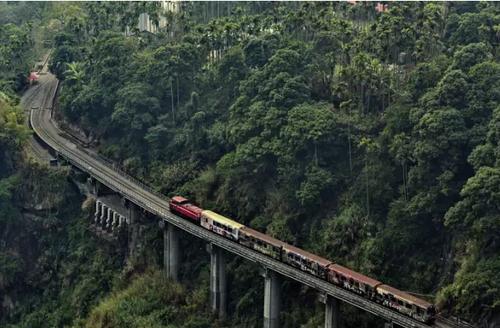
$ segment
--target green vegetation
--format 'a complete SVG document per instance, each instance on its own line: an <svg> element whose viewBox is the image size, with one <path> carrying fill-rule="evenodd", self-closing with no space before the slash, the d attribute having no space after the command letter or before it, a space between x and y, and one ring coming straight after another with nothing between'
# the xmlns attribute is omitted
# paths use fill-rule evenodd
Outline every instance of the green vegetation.
<svg viewBox="0 0 500 328"><path fill-rule="evenodd" d="M34 3L29 5L26 3L0 3L0 92L7 93L12 97L14 92L20 91L26 84L26 78L37 57L41 55L43 49L41 45L43 37L37 29L41 19L44 5L40 3Z"/></svg>
<svg viewBox="0 0 500 328"><path fill-rule="evenodd" d="M183 193L208 206L289 242L293 242L407 290L427 294L438 294L443 307L477 320L499 309L498 245L499 211L495 203L498 199L498 175L497 126L499 78L498 47L499 6L491 3L464 4L460 3L391 4L385 13L377 13L371 4L321 3L248 5L232 6L222 3L216 12L206 4L186 4L166 28L157 34L137 33L125 37L119 23L99 31L96 25L85 43L80 42L81 34L67 32L61 36L60 51L71 54L69 61L54 57L55 70L65 81L60 103L67 118L101 141L101 151L165 193ZM125 17L128 13L115 6L117 17Z"/></svg>
<svg viewBox="0 0 500 328"><path fill-rule="evenodd" d="M96 304L100 297L110 290L118 276L122 256L105 245L99 245L87 230L88 213L82 213L79 207L81 201L67 182L68 169L52 169L28 160L23 150L30 133L25 121L25 115L19 105L18 92L25 86L27 74L43 49L36 46L41 36L34 29L38 24L44 6L40 4L0 3L0 12L0 137L0 327L60 327L72 324L74 319L86 315L92 305Z"/></svg>
<svg viewBox="0 0 500 328"><path fill-rule="evenodd" d="M82 214L79 205L81 201L67 182L68 170L64 168L54 169L27 160L22 149L29 135L22 110L16 104L17 100L2 93L0 101L0 297L0 327L61 327L72 323L74 319L87 313L89 308L111 288L113 280L119 275L120 261L121 256L106 245L99 245L87 229L86 219L90 213ZM8 325L14 322L18 324Z"/></svg>
<svg viewBox="0 0 500 328"><path fill-rule="evenodd" d="M199 315L206 310L206 303L209 302L208 291L201 291L189 294L182 286L167 282L159 271L151 271L132 281L126 289L112 295L93 309L88 318L82 326L90 328L117 327L172 327L195 328L206 328L213 327L210 323L210 314L203 319Z"/></svg>
<svg viewBox="0 0 500 328"><path fill-rule="evenodd" d="M235 3L181 3L179 11L166 13L167 24L154 34L136 29L140 12L148 12L154 24L161 22L159 3L76 3L40 6L41 35L53 35L53 53L49 67L63 81L59 106L66 120L81 127L103 154L165 194L184 194L202 204L279 238L298 245L405 290L428 295L445 310L477 322L490 320L500 310L500 103L500 73L499 52L500 8L496 3L388 3L388 11L377 13L374 3ZM204 315L202 284L206 282L206 270L194 261L198 248L191 246L189 264L185 268L193 285L187 288L165 284L154 270L133 280L131 285L110 283L118 272L116 262L83 261L81 279L104 279L106 287L98 291L84 285L79 290L87 295L74 303L57 293L52 296L67 305L60 313L78 313L79 322L54 315L54 325L118 327L129 321L131 327L149 326L202 327L212 323L193 316L182 322L175 316L193 312ZM229 263L232 280L229 326L253 326L262 312L254 303L262 298L258 275L247 264L235 259ZM284 323L312 327L321 321L310 292L287 282ZM24 41L19 44L2 43L2 53L18 53L43 36L28 40L29 23L16 22L2 29ZM4 253L0 258L7 282L24 270L23 260ZM0 200L12 198L19 183L12 165L1 184ZM16 109L8 109L0 117L0 129L17 129ZM19 129L19 138L0 131L0 147L14 147L24 133ZM113 288L114 293L91 310L97 299ZM357 311L347 326L360 327ZM61 255L73 264L73 248ZM5 22L6 6L1 5L0 23ZM15 207L2 206L2 211L15 211ZM15 69L6 81L15 81ZM363 325L376 325L363 317Z"/></svg>

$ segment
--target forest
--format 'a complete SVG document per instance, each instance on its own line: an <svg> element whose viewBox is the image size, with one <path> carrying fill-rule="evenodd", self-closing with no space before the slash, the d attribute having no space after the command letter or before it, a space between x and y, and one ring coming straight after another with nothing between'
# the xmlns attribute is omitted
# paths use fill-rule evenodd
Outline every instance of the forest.
<svg viewBox="0 0 500 328"><path fill-rule="evenodd" d="M94 148L131 174L168 196L180 194L259 230L432 301L444 311L479 324L500 325L500 6L493 2L384 2L341 2L180 2L169 12L158 2L0 3L0 204L0 290L18 294L19 311L6 315L0 308L0 323L10 327L75 327L257 327L262 309L253 302L262 298L261 283L250 264L234 258L229 265L231 284L230 318L222 323L207 314L207 258L198 265L195 245L185 266L184 285L171 285L160 278L158 249L135 268L123 267L124 255L118 251L111 258L102 252L107 246L89 236L80 218L90 214L78 206L78 196L67 183L65 169L54 171L26 160L22 148L29 135L18 103L30 68L43 52L51 51L49 67L61 82L57 111L59 119L78 131ZM283 286L289 295L281 317L285 327L317 327L323 318L309 291L290 283ZM47 232L33 237L45 253L27 254L12 251L14 231L31 235L38 224ZM53 202L38 221L22 228L29 196L50 195ZM346 327L379 327L380 321L346 306ZM142 13L147 13L156 30L152 33L137 28ZM150 231L148 242L154 246L162 242L158 232ZM36 256L36 267L24 262ZM21 190L31 191L23 199Z"/></svg>

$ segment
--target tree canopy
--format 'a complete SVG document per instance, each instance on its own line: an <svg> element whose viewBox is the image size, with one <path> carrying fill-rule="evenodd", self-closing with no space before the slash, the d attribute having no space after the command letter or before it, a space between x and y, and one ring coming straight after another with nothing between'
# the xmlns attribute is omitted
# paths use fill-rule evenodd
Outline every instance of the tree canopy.
<svg viewBox="0 0 500 328"><path fill-rule="evenodd" d="M500 305L499 278L499 135L499 45L500 7L495 3L430 3L389 2L383 10L371 2L215 3L180 3L179 10L166 13L155 3L90 3L55 6L51 16L54 34L51 70L63 81L59 105L64 118L95 137L100 151L139 178L170 195L181 193L204 205L266 232L409 291L435 296L444 309L456 312L478 321L497 313ZM29 26L6 26L2 29L16 38L2 53L18 53L29 44ZM149 13L156 32L139 31L136 27L140 13Z"/></svg>

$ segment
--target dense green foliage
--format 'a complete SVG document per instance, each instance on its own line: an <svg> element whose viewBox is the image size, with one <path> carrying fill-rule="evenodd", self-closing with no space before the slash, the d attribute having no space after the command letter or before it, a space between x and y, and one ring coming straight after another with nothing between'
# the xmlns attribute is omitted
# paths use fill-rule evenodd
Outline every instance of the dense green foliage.
<svg viewBox="0 0 500 328"><path fill-rule="evenodd" d="M80 218L89 215L67 205L71 192L64 193L66 172L50 172L36 165L20 165L20 149L27 135L13 92L23 87L24 79L36 54L31 49L44 41L54 46L49 68L63 81L59 105L66 120L81 127L101 152L130 172L166 194L180 193L242 222L406 290L430 296L443 309L475 321L489 321L500 309L500 73L499 53L500 7L495 3L389 3L387 12L378 13L374 3L180 3L179 11L166 13L167 24L154 34L136 29L141 12L147 12L155 25L161 23L161 3L65 3L46 5L0 4L0 70L2 74L0 109L0 237L10 248L0 248L0 289L19 296L20 309L0 319L24 327L52 326L101 327L161 327L255 326L261 314L262 285L256 268L235 258L229 262L231 318L225 323L213 323L206 315L207 270L200 245L191 242L183 272L190 285L186 288L163 282L155 268L130 280L119 273L123 254L106 255L111 251L91 238ZM313 292L287 281L282 320L286 326L318 327L322 317ZM348 307L347 327L377 326ZM34 222L21 213L35 203L50 208ZM158 234L153 232L149 241L159 247ZM19 252L20 248L38 250L31 254Z"/></svg>
<svg viewBox="0 0 500 328"><path fill-rule="evenodd" d="M17 155L28 135L28 130L24 123L24 118L22 110L16 104L16 100L13 99L6 94L0 92L0 163L3 163L0 167L0 179L6 177L14 170L15 166L14 161Z"/></svg>
<svg viewBox="0 0 500 328"><path fill-rule="evenodd" d="M83 327L93 328L116 327L128 327L132 328L155 327L209 328L214 327L210 322L210 314L206 315L204 319L200 316L206 309L206 302L208 302L208 293L202 290L189 293L180 286L167 281L162 277L162 273L157 271L147 273L132 281L129 287L114 294L106 299L93 309L88 318L79 324Z"/></svg>
<svg viewBox="0 0 500 328"><path fill-rule="evenodd" d="M52 209L32 214L24 208L16 216L10 215L8 222L1 221L3 246L0 250L0 258L3 264L0 275L4 278L1 288L5 300L14 306L0 317L0 324L10 327L61 327L71 325L74 320L86 315L93 305L110 290L119 277L120 257L110 245L100 244L87 229L86 216L78 215L78 198L61 197L62 202ZM14 200L14 208L20 208L25 203ZM37 177L44 177L45 168L36 172ZM68 186L64 174L60 177L63 185ZM54 181L55 176L51 173L49 181ZM75 204L77 208L69 206L62 204ZM21 182L18 188L24 188ZM16 325L8 325L9 321ZM9 303L4 303L8 308Z"/></svg>
<svg viewBox="0 0 500 328"><path fill-rule="evenodd" d="M74 319L86 315L90 307L111 288L112 280L120 274L118 270L121 266L120 256L106 246L100 246L87 230L87 224L79 208L80 199L70 187L67 181L68 170L63 168L55 170L27 160L22 150L30 134L25 122L23 112L17 104L17 100L4 93L0 93L0 277L0 327L61 327L72 323ZM17 325L8 325L14 321Z"/></svg>
<svg viewBox="0 0 500 328"><path fill-rule="evenodd" d="M60 327L72 324L74 319L86 315L90 307L111 288L113 279L118 276L121 265L120 257L96 242L89 233L79 206L80 200L67 181L68 169L49 170L48 166L29 161L25 155L24 148L30 134L16 92L25 86L27 75L37 56L44 49L35 47L40 36L34 30L42 14L43 4L1 3L0 10L0 230L0 327Z"/></svg>
<svg viewBox="0 0 500 328"><path fill-rule="evenodd" d="M56 73L65 80L60 104L69 121L78 123L101 144L102 152L163 192L188 194L206 207L217 210L289 242L293 242L407 290L427 294L438 294L443 307L477 320L499 310L499 252L499 172L498 127L500 66L498 60L500 9L495 3L390 3L387 11L379 14L371 3L313 3L242 5L220 3L217 8L204 4L184 4L168 25L157 34L141 33L125 36L122 25L98 26L94 17L86 23L94 25L82 43L82 35L68 30L56 37L58 55L53 61ZM115 17L130 17L130 13L115 5Z"/></svg>
<svg viewBox="0 0 500 328"><path fill-rule="evenodd" d="M37 31L42 16L44 5L40 3L34 3L29 5L26 3L16 3L8 4L4 2L0 4L0 92L9 93L12 97L12 91L20 91L26 84L26 79L31 68L34 64L35 59L41 52L43 48L38 45L42 42L43 34Z"/></svg>

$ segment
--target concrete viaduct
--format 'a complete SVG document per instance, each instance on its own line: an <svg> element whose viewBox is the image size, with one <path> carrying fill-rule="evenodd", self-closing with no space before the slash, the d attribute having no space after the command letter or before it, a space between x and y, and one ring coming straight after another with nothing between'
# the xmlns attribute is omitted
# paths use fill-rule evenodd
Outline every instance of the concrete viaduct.
<svg viewBox="0 0 500 328"><path fill-rule="evenodd" d="M173 214L169 210L167 198L130 176L114 167L110 162L90 150L80 146L69 138L54 122L51 117L52 104L58 87L58 81L50 73L44 76L39 89L41 102L39 107L32 107L30 115L30 124L37 138L52 154L56 158L61 159L90 176L95 185L104 185L122 198L123 209L113 205L96 195L94 223L100 230L111 234L115 231L126 227L132 230L142 210L158 218L160 228L163 229L164 249L163 261L166 276L176 281L178 277L180 251L178 234L180 229L206 241L210 255L210 278L211 308L222 318L226 316L227 293L225 267L225 253L230 252L262 267L262 274L265 281L264 318L263 328L279 328L280 298L280 280L285 279L293 279L318 291L325 305L324 328L340 328L339 305L344 302L382 318L387 322L386 327L398 326L406 328L427 328L431 327L450 328L470 327L445 318L438 318L437 322L431 326L408 317L283 263L224 238Z"/></svg>

